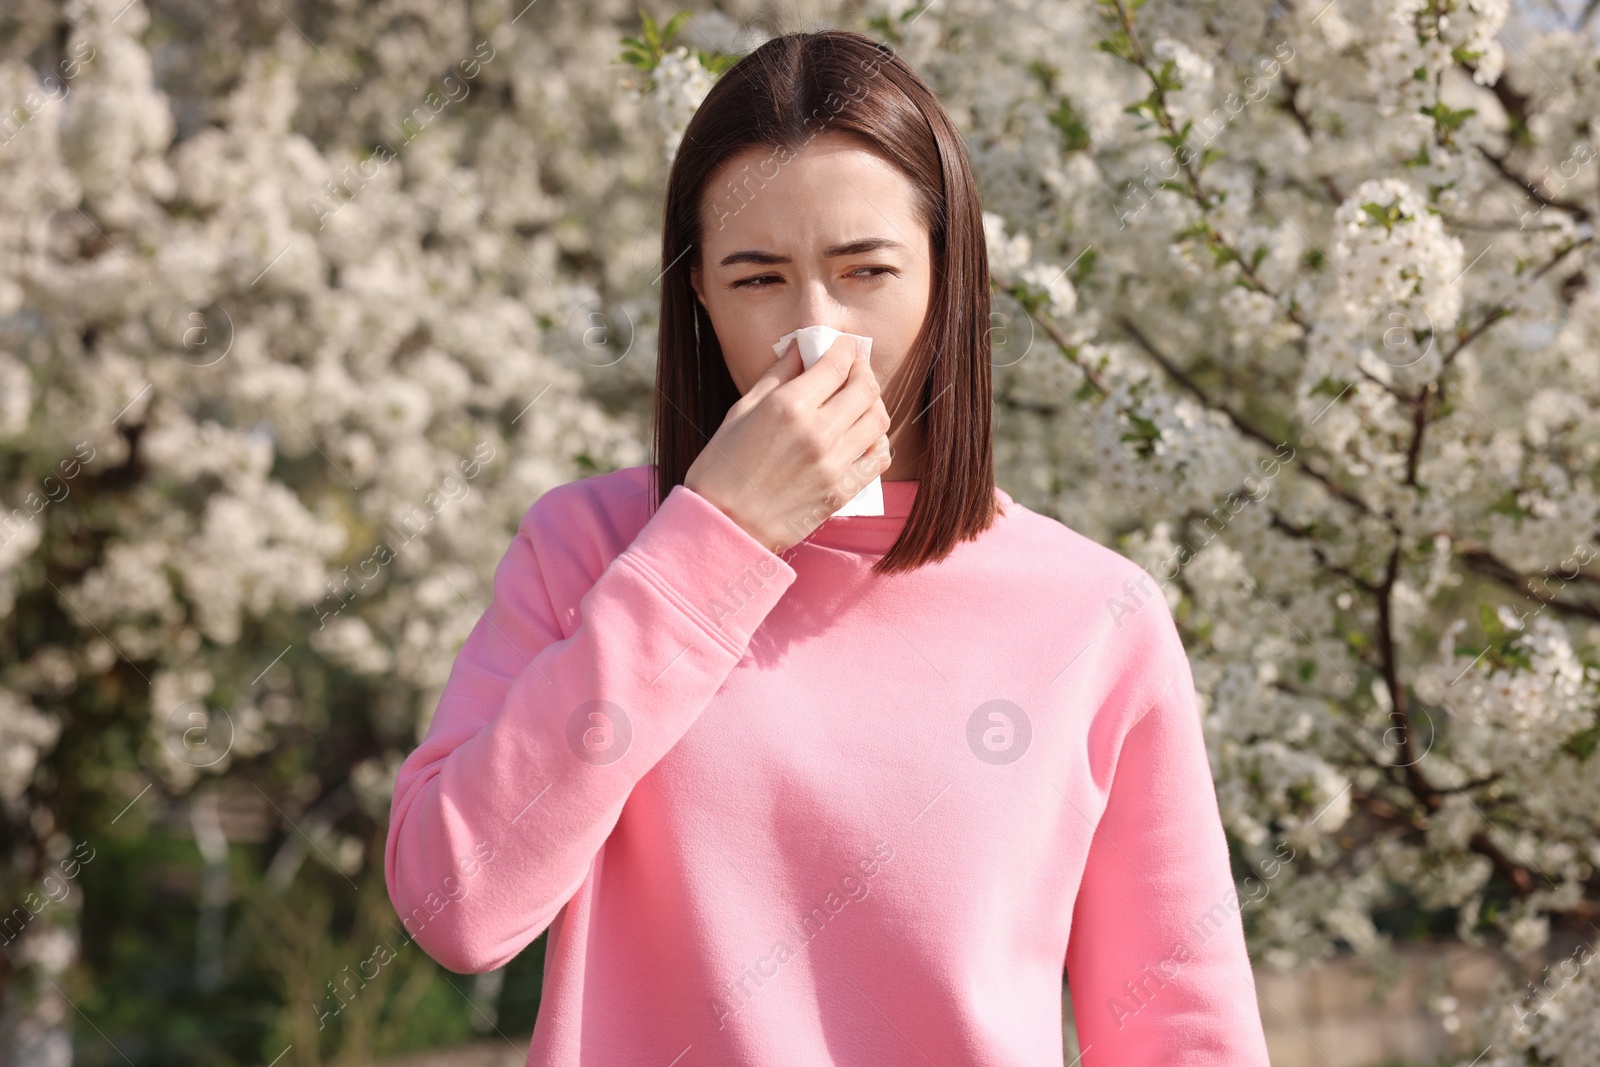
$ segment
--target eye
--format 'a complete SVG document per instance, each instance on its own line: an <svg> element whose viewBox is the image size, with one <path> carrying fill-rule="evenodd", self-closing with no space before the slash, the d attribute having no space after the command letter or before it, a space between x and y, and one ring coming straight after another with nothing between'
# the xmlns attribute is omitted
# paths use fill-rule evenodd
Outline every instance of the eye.
<svg viewBox="0 0 1600 1067"><path fill-rule="evenodd" d="M770 287L772 283L783 281L781 276L767 274L737 281L729 285L728 289L749 288L757 291ZM885 266L869 266L858 268L851 272L851 276L873 278L888 274L898 277L900 273L896 268ZM863 271L875 272L870 274L862 274Z"/></svg>

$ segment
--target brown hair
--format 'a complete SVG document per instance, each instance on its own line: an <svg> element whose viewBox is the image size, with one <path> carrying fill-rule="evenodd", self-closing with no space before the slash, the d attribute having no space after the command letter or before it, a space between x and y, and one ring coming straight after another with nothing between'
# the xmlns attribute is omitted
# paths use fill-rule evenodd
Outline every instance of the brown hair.
<svg viewBox="0 0 1600 1067"><path fill-rule="evenodd" d="M655 501L658 505L683 478L740 394L726 366L715 331L691 288L690 267L699 261L705 214L702 195L718 165L751 145L772 149L759 174L746 165L738 183L760 186L812 138L828 130L861 137L892 161L916 187L919 216L929 229L933 254L929 312L901 372L920 389L903 389L896 400L913 402L924 436L921 476L913 506L895 543L873 569L881 574L907 571L938 560L991 525L996 513L991 427L990 282L980 200L962 137L930 89L888 46L851 30L778 35L725 72L691 118L671 168L665 198L657 384L654 408ZM906 404L897 402L890 415L898 424Z"/></svg>

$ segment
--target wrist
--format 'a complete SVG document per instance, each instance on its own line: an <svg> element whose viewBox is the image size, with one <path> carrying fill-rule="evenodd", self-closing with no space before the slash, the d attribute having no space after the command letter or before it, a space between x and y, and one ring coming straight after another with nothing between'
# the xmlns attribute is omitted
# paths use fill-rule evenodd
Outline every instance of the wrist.
<svg viewBox="0 0 1600 1067"><path fill-rule="evenodd" d="M773 554L777 554L788 546L775 544L774 539L756 524L748 520L740 514L738 509L721 500L715 490L708 490L699 480L686 475L683 484L685 488L699 496L709 504L717 509L751 538Z"/></svg>

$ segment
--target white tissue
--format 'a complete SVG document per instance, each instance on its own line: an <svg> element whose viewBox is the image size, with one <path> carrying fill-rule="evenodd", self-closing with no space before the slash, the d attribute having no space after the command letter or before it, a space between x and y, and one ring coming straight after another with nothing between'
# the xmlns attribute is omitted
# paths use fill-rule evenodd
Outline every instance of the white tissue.
<svg viewBox="0 0 1600 1067"><path fill-rule="evenodd" d="M849 337L855 342L858 357L870 360L872 337L845 333L824 325L812 325L795 330L782 336L772 347L778 358L782 357L790 341L794 340L798 345L804 367L809 370L840 336ZM837 517L854 515L883 516L884 508L881 480L875 477L871 482L842 507L832 514Z"/></svg>
<svg viewBox="0 0 1600 1067"><path fill-rule="evenodd" d="M872 337L845 333L824 325L812 325L786 334L771 346L777 355L781 358L791 339L795 339L799 346L804 367L808 369L827 351L840 336L852 338L856 344L858 357L870 359Z"/></svg>

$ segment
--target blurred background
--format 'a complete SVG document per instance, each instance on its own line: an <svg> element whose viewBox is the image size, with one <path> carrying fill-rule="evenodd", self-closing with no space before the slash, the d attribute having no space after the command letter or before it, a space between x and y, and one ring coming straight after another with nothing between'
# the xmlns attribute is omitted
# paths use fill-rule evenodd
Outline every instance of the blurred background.
<svg viewBox="0 0 1600 1067"><path fill-rule="evenodd" d="M404 939L384 888L383 851L394 770L419 739L523 512L553 485L647 461L664 178L687 118L731 62L778 33L838 26L887 41L930 82L966 136L980 180L991 263L997 478L1018 501L1134 558L1158 579L1189 649L1275 1065L1600 1065L1600 560L1600 301L1595 293L1600 0L1096 0L646 5L513 0L8 0L0 11L0 951L0 1062L25 1066L522 1063L538 1012L544 939L487 975L448 973ZM1064 993L1065 1062L1078 1056Z"/></svg>

